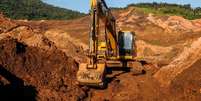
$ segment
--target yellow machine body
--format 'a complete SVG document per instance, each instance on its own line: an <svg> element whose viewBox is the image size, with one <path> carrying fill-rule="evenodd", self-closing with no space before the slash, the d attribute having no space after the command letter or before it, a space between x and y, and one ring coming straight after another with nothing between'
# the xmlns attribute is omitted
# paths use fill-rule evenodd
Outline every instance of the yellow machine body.
<svg viewBox="0 0 201 101"><path fill-rule="evenodd" d="M116 21L112 14L110 10L107 6L104 0L91 0L91 14L90 12L91 20L91 30L89 36L89 61L86 63L80 63L79 65L79 69L77 73L77 80L79 84L79 85L94 86L102 87L103 86L105 82L103 81L105 80L107 67L124 67L125 62L129 61L133 61L136 52L135 41L135 35L133 32L127 31L122 31L116 32ZM104 31L100 31L100 25L101 21L104 25L105 29ZM100 36L104 36L104 38L102 37ZM103 32L105 33L100 33Z"/></svg>

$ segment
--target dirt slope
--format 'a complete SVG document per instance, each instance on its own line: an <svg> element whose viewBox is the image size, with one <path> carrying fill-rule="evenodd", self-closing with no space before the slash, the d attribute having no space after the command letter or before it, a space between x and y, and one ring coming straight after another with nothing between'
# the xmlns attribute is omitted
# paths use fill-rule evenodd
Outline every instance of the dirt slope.
<svg viewBox="0 0 201 101"><path fill-rule="evenodd" d="M36 29L36 28L24 25L19 25L13 22L14 28L8 24L8 27L12 27L9 30L5 29L3 30L8 30L0 34L0 77L1 75L0 82L1 80L0 87L1 88L0 93L1 93L0 98L9 100L14 99L25 100L23 99L32 100L38 100L43 101L52 100L61 101L66 100L68 101L81 99L86 96L85 92L80 88L76 85L75 76L76 72L78 68L78 63L71 56L64 52L56 46L54 42L51 41L41 33L34 32L42 29ZM69 49L76 48L72 43L68 43ZM8 20L3 18L3 22Z"/></svg>
<svg viewBox="0 0 201 101"><path fill-rule="evenodd" d="M32 96L32 94L27 96L27 99L50 100L62 100L67 99L71 100L76 98L79 94L82 91L79 89L73 88L76 87L75 82L71 81L75 78L75 73L77 69L76 66L77 68L76 62L72 59L68 57L65 56L64 53L58 50L54 49L50 49L46 50L38 47L28 46L27 44L21 43L14 39L10 38L6 38L2 40L1 41L1 56L0 61L1 67L2 69L6 69L8 73L10 73L23 82L19 85L16 79L11 80L8 78L13 78L11 77L13 76L9 75L4 76L2 72L1 74L5 80L6 79L7 79L9 83L4 85L1 85L4 90L1 90L2 96L1 94L1 98L5 96L3 92L6 92L6 96L8 100L11 96L12 97L18 98L18 92L14 93L13 96L8 93L13 93L12 91L18 90L22 92L21 96L26 92L23 92L24 89L32 91L31 89L36 92L30 92L34 94ZM10 89L11 91L7 91L7 89ZM71 91L67 93L64 93L68 91ZM33 87L34 88L29 88L29 87ZM51 98L49 97L47 96L51 96Z"/></svg>
<svg viewBox="0 0 201 101"><path fill-rule="evenodd" d="M185 48L183 52L168 65L164 67L161 68L154 76L154 77L158 79L163 86L169 86L169 85L174 78L185 70L189 68L196 62L201 58L201 46L200 48L201 44L201 39L200 37L197 41L193 42L191 46L189 48ZM198 66L197 68L199 68Z"/></svg>
<svg viewBox="0 0 201 101"><path fill-rule="evenodd" d="M176 101L199 101L201 98L201 84L200 86L201 78L200 80L201 76L201 61L199 60L197 60L197 61L181 73L174 79L173 80L169 88L170 89L170 93L173 95L172 99L174 99Z"/></svg>

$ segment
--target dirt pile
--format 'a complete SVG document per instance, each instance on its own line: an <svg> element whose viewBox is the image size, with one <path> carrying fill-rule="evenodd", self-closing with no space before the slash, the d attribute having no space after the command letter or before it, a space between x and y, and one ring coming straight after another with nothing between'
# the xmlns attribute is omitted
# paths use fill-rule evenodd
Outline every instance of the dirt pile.
<svg viewBox="0 0 201 101"><path fill-rule="evenodd" d="M169 85L174 78L178 75L184 71L189 68L196 62L201 58L201 46L200 48L201 44L201 38L199 38L199 39L192 43L192 45L188 48L186 47L183 52L168 65L164 67L163 67L155 74L155 78L157 78L163 86L169 86Z"/></svg>
<svg viewBox="0 0 201 101"><path fill-rule="evenodd" d="M75 82L72 80L75 75L77 68L76 62L73 59L66 57L64 53L60 51L55 49L51 49L47 50L37 47L27 46L26 44L18 42L17 40L11 38L8 38L1 40L1 55L0 60L1 68L5 69L9 72L14 75L22 81L24 86L31 86L35 87L37 92L38 92L37 96L31 96L29 97L36 98L42 100L50 100L52 99L57 100L66 99L67 95L69 100L76 96L75 93L80 93L80 89L76 89ZM13 82L8 79L8 81L12 84L8 84L18 87L18 84L14 84L17 82ZM48 95L52 97L50 99ZM23 85L19 85L20 87Z"/></svg>
<svg viewBox="0 0 201 101"><path fill-rule="evenodd" d="M140 58L138 59L142 58L146 59L148 62L148 60L154 62L154 63L158 63L164 61L171 61L171 58L174 58L170 56L171 57L167 58L167 54L170 54L173 50L174 52L174 48L172 47L166 47L162 46L152 45L141 40L139 40L136 42L137 46L137 58Z"/></svg>
<svg viewBox="0 0 201 101"><path fill-rule="evenodd" d="M31 101L35 99L36 100L44 101L51 100L62 101L64 100L69 101L82 99L86 97L86 93L80 88L76 85L75 76L76 72L78 68L78 64L75 59L71 58L71 53L67 53L63 52L61 48L56 46L54 42L51 41L41 33L34 32L41 29L36 29L32 27L24 25L17 25L15 22L16 26L12 26L12 21L5 19L2 20L7 24L8 20L8 26L10 29L0 34L0 67L1 65L0 72L0 97L8 99L8 100L13 99L17 99L22 100L26 99ZM73 43L67 43L71 46L67 47L70 49L75 48L75 46L71 45Z"/></svg>
<svg viewBox="0 0 201 101"><path fill-rule="evenodd" d="M175 99L175 101L181 101L185 98L186 98L185 101L199 101L201 98L201 93L200 91L201 87L200 83L201 81L200 77L201 79L201 60L197 60L196 62L191 65L191 66L186 69L181 73L179 75L178 74L176 78L172 80L171 85L169 87L169 91L171 95L173 95L172 99Z"/></svg>
<svg viewBox="0 0 201 101"><path fill-rule="evenodd" d="M181 32L186 33L197 32L201 31L201 27L200 29L201 25L199 24L201 24L199 20L196 20L192 21L182 18L184 17L174 16L170 16L166 18L159 17L155 17L151 14L149 14L149 16L147 18L148 20L156 25L161 27L162 28L167 32L169 33L178 32L176 33Z"/></svg>
<svg viewBox="0 0 201 101"><path fill-rule="evenodd" d="M9 19L4 17L3 14L0 13L0 34L11 29L13 27L17 25Z"/></svg>
<svg viewBox="0 0 201 101"><path fill-rule="evenodd" d="M144 29L140 27L144 27L146 30L146 26L152 25L156 27L157 27L162 30L166 33L179 33L200 32L201 30L201 24L200 19L194 20L191 21L179 16L157 16L153 14L146 14L141 11L140 12L137 8L131 7L125 10L119 11L119 14L113 13L116 14L118 21L118 26L123 28L126 27L135 28L135 30L137 30Z"/></svg>
<svg viewBox="0 0 201 101"><path fill-rule="evenodd" d="M66 53L67 56L73 57L76 61L80 63L80 62L84 62L86 60L86 56L84 55L85 53L81 50L87 50L88 48L89 47L78 39L73 38L67 33L60 30L47 30L49 31L45 32L44 36L48 38L51 41L55 43L55 46L61 50Z"/></svg>

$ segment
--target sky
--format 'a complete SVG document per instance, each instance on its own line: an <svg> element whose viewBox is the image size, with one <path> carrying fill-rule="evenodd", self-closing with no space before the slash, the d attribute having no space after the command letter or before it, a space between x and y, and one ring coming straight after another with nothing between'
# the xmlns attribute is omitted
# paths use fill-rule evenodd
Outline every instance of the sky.
<svg viewBox="0 0 201 101"><path fill-rule="evenodd" d="M104 0L106 1L108 6L111 7L126 7L128 4L135 3L152 2L160 2L158 3L163 2L171 3L184 4L191 4L192 7L201 7L201 0ZM52 5L64 8L66 8L78 11L85 13L88 13L90 6L90 0L42 0L45 2Z"/></svg>

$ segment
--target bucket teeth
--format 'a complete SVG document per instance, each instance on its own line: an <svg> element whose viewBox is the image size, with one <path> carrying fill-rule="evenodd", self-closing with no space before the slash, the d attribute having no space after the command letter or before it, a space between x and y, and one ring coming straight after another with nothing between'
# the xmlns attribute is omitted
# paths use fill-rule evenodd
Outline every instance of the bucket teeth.
<svg viewBox="0 0 201 101"><path fill-rule="evenodd" d="M82 72L78 75L80 79L93 80L97 80L101 79L101 76L102 74L98 72L90 71L85 71L87 72Z"/></svg>
<svg viewBox="0 0 201 101"><path fill-rule="evenodd" d="M91 65L84 64L80 64L79 69L77 73L77 79L79 84L81 85L92 86L90 85L94 86L98 86L104 82L105 68L105 64L96 64L96 66L97 68L90 69L87 67Z"/></svg>

